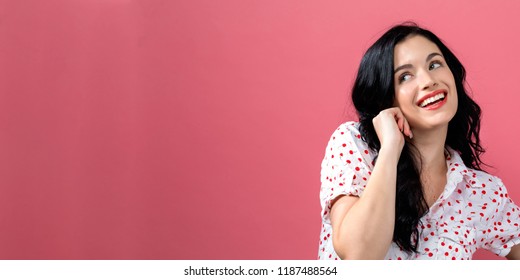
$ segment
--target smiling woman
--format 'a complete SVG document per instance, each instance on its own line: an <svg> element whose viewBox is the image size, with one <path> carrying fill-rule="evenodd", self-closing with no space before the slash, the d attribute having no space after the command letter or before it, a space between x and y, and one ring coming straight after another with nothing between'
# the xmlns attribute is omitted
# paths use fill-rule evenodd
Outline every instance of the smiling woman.
<svg viewBox="0 0 520 280"><path fill-rule="evenodd" d="M395 98L394 106L400 108L409 124L414 128L414 131L434 129L437 126L445 126L454 116L457 110L457 91L453 75L439 49L434 43L422 36L415 35L411 37L395 46L394 55L394 65L400 65L394 70ZM417 92L420 88L421 93Z"/></svg>
<svg viewBox="0 0 520 280"><path fill-rule="evenodd" d="M407 23L391 28L369 48L362 60L352 92L352 99L359 117L359 122L348 122L340 125L330 138L322 164L321 181L322 228L319 252L319 259L470 259L477 249L484 248L498 255L518 260L520 248L520 209L508 196L506 188L500 179L482 170L480 156L484 151L480 144L480 108L467 94L465 88L465 69L461 63L435 34L412 23Z"/></svg>

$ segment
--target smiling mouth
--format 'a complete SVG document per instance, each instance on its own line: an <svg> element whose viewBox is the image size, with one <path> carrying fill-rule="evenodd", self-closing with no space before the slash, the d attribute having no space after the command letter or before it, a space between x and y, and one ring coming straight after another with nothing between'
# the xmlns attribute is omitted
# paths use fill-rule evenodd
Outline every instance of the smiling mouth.
<svg viewBox="0 0 520 280"><path fill-rule="evenodd" d="M448 94L444 91L437 91L427 96L418 102L418 106L422 107L420 108L425 108L441 102L446 98L446 94Z"/></svg>

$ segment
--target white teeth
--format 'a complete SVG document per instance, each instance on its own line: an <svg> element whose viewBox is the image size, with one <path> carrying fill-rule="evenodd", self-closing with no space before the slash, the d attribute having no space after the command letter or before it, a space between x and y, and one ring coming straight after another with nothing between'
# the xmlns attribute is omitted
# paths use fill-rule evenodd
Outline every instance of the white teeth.
<svg viewBox="0 0 520 280"><path fill-rule="evenodd" d="M436 101L444 98L444 93L440 93L432 97L428 98L421 103L420 106L420 107L424 107Z"/></svg>

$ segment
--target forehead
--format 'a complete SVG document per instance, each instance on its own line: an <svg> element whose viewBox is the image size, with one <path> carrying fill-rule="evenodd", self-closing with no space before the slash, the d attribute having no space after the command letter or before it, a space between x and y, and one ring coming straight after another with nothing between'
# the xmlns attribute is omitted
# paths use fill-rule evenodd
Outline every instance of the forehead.
<svg viewBox="0 0 520 280"><path fill-rule="evenodd" d="M397 65L405 63L423 62L429 54L436 52L437 53L441 53L440 49L438 48L436 44L424 37L420 35L414 35L397 44L394 49L394 65L398 66Z"/></svg>

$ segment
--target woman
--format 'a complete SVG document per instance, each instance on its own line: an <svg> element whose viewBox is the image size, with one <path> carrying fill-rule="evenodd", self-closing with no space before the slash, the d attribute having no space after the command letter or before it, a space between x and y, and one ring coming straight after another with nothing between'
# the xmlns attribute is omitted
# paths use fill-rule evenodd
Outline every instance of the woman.
<svg viewBox="0 0 520 280"><path fill-rule="evenodd" d="M510 259L520 259L520 210L509 197L501 180L482 171L480 156L484 151L479 140L480 108L467 94L465 88L465 70L461 63L436 35L410 22L390 29L368 49L361 62L352 93L352 99L359 116L359 122L345 122L334 132L328 144L322 165L321 180L322 228L319 253L319 259L470 259L477 248L483 248Z"/></svg>

